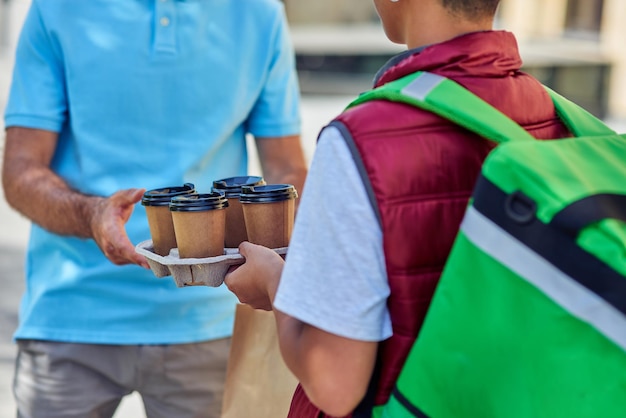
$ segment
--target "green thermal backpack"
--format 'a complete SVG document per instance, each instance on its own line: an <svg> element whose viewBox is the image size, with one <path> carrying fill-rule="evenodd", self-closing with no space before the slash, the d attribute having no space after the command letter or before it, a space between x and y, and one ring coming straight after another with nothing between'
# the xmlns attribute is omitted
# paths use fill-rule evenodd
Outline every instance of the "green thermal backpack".
<svg viewBox="0 0 626 418"><path fill-rule="evenodd" d="M491 418L567 417L626 418L626 135L619 135L583 109L548 89L560 117L575 137L539 142L505 115L453 81L422 71L363 94L350 106L376 99L404 102L435 113L499 144L487 157L420 334L409 355L389 402L375 410L374 417Z"/></svg>

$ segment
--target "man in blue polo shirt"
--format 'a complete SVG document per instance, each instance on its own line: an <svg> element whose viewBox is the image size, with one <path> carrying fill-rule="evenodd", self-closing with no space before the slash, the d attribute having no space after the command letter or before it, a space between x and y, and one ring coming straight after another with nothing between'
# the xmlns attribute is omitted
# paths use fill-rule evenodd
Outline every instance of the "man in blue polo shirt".
<svg viewBox="0 0 626 418"><path fill-rule="evenodd" d="M299 97L293 55L282 4L277 0L219 1L199 0L33 0L19 40L11 90L5 117L7 131L2 181L8 203L33 221L26 263L26 291L20 308L20 323L15 335L19 348L14 389L20 417L112 417L122 397L136 390L142 395L148 417L218 417L236 298L225 288L177 288L171 279L156 279L133 245L150 237L144 208L137 203L145 189L194 183L198 191L209 191L213 180L247 173L246 133L254 135L267 183L292 183L300 190L307 170L299 139Z"/></svg>

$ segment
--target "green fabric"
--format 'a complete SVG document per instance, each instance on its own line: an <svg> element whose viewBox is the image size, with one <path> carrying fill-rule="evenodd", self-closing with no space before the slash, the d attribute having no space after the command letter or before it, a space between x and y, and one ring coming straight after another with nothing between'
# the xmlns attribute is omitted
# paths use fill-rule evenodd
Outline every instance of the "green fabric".
<svg viewBox="0 0 626 418"><path fill-rule="evenodd" d="M439 115L483 136L499 143L514 141L535 139L515 122L452 80L444 79L423 99L408 96L402 92L410 84L432 74L424 72L417 72L363 93L347 106L348 109L364 102L379 99L407 103ZM547 87L545 87L553 102L559 116L575 136L588 136L611 135L616 133L600 120L582 108Z"/></svg>
<svg viewBox="0 0 626 418"><path fill-rule="evenodd" d="M587 228L583 230L577 239L577 244L588 252L593 254L605 263L610 266L621 274L626 276L626 262L624 252L624 244L626 241L626 227L622 222L610 219L599 222L592 228Z"/></svg>
<svg viewBox="0 0 626 418"><path fill-rule="evenodd" d="M392 397L386 405L384 409L378 409L379 412L373 414L373 418L413 418L416 416L409 411L396 399Z"/></svg>
<svg viewBox="0 0 626 418"><path fill-rule="evenodd" d="M513 141L529 141L534 139L516 123L470 92L447 78L433 90L424 101L409 97L402 93L403 89L416 80L428 73L418 72L361 94L358 98L348 105L348 109L364 102L378 99L408 103L439 115L473 131L479 130L484 137L499 143ZM463 112L459 111L458 106L463 106Z"/></svg>
<svg viewBox="0 0 626 418"><path fill-rule="evenodd" d="M555 214L567 206L585 197L602 193L608 193L626 195L626 139L622 136L586 137L524 143L512 143L497 147L488 155L483 167L483 175L504 191L510 193L520 190L537 203L537 216L543 223L548 223ZM604 220L583 230L577 241L580 246L602 260L621 273L626 275L626 261L624 257L624 242L626 242L626 224L611 220Z"/></svg>
<svg viewBox="0 0 626 418"><path fill-rule="evenodd" d="M514 121L452 80L443 79L422 99L408 96L402 91L413 83L418 83L430 73L417 72L364 93L350 104L349 108L371 100L386 100L406 103L437 114L487 138L507 146L496 147L486 160L483 175L507 193L520 190L538 203L538 218L547 224L559 210L584 197L600 193L626 194L626 167L626 136L618 135L590 113L546 87L560 117L576 136L587 136L549 141L537 141ZM622 239L626 234L626 225L617 222L603 221L582 232L578 242L581 246L621 272L626 272L626 264L621 260L610 255L623 251Z"/></svg>
<svg viewBox="0 0 626 418"><path fill-rule="evenodd" d="M537 215L543 222L548 223L556 213L568 205L586 196L601 193L626 194L625 168L626 154L626 142L623 136L614 135L610 137L587 138L589 137L509 144L505 147L496 147L490 154L484 164L483 175L507 193L520 190L537 202L539 209Z"/></svg>
<svg viewBox="0 0 626 418"><path fill-rule="evenodd" d="M615 418L624 417L626 402L626 355L589 325L575 318L524 280L485 254L460 234L450 257L455 263L448 263L420 335L407 360L410 367L403 370L397 386L431 418L496 417L518 418L539 417Z"/></svg>
<svg viewBox="0 0 626 418"><path fill-rule="evenodd" d="M495 226L486 232L483 224L475 224L474 237L486 237L492 248L478 248L463 231L457 237L418 339L409 356L397 383L397 388L417 408L431 418L516 418L539 417L615 418L626 416L626 354L620 328L608 325L605 318L625 319L621 313L562 273L555 278L540 276L552 272L549 263ZM551 90L546 88L554 103L557 113L576 138L537 141L512 120L451 80L420 72L365 93L352 103L349 108L373 100L387 100L406 103L437 114L499 144L486 159L481 173L505 193L522 192L537 204L537 219L548 224L557 213L578 200L598 194L626 195L626 136L617 134L594 116ZM604 262L626 278L626 225L621 221L606 219L585 227L576 239L578 245ZM514 270L536 275L523 277L509 268L504 259L493 259L498 243L490 234L500 234L516 251L498 253L531 268ZM387 404L374 410L374 418L402 418L415 416L392 395ZM477 222L475 216L466 216L464 223ZM585 321L588 309L596 313Z"/></svg>
<svg viewBox="0 0 626 418"><path fill-rule="evenodd" d="M545 87L554 102L558 115L565 123L569 129L576 136L586 136L609 135L616 133L605 124L587 111L547 87Z"/></svg>

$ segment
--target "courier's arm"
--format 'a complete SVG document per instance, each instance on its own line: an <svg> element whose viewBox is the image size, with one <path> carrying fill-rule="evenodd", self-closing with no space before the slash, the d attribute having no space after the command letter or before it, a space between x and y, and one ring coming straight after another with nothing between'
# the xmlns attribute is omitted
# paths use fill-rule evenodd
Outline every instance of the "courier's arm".
<svg viewBox="0 0 626 418"><path fill-rule="evenodd" d="M298 379L310 400L327 414L338 417L347 415L354 410L365 395L375 364L378 343L361 341L344 338L324 331L300 321L275 309L274 311L278 329L280 349L286 364Z"/></svg>
<svg viewBox="0 0 626 418"><path fill-rule="evenodd" d="M56 234L86 238L93 238L106 256L115 264L135 263L148 268L145 258L137 254L125 231L124 226L144 191L140 189L122 190L109 197L88 196L71 189L67 183L49 168L57 145L58 134L50 131L18 127L9 127L6 132L2 180L6 200L12 207L38 225Z"/></svg>
<svg viewBox="0 0 626 418"><path fill-rule="evenodd" d="M281 352L286 364L298 379L311 401L326 413L333 416L344 416L351 412L365 395L375 363L378 343L348 339L324 331L274 309ZM275 252L264 247L245 242L240 245L240 252L246 259L246 263L227 275L225 281L230 290L237 295L240 301L255 308L271 310L278 286L284 262Z"/></svg>

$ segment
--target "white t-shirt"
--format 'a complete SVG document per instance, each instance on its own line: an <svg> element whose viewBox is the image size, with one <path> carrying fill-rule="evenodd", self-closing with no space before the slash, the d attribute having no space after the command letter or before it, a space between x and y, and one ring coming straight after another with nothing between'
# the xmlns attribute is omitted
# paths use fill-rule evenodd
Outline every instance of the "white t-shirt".
<svg viewBox="0 0 626 418"><path fill-rule="evenodd" d="M382 341L392 335L391 321L386 303L390 292L386 272L381 229L368 195L349 148L338 129L329 127L322 131L311 165L298 211L285 267L274 303L277 309L304 322L330 333L360 341Z"/></svg>

